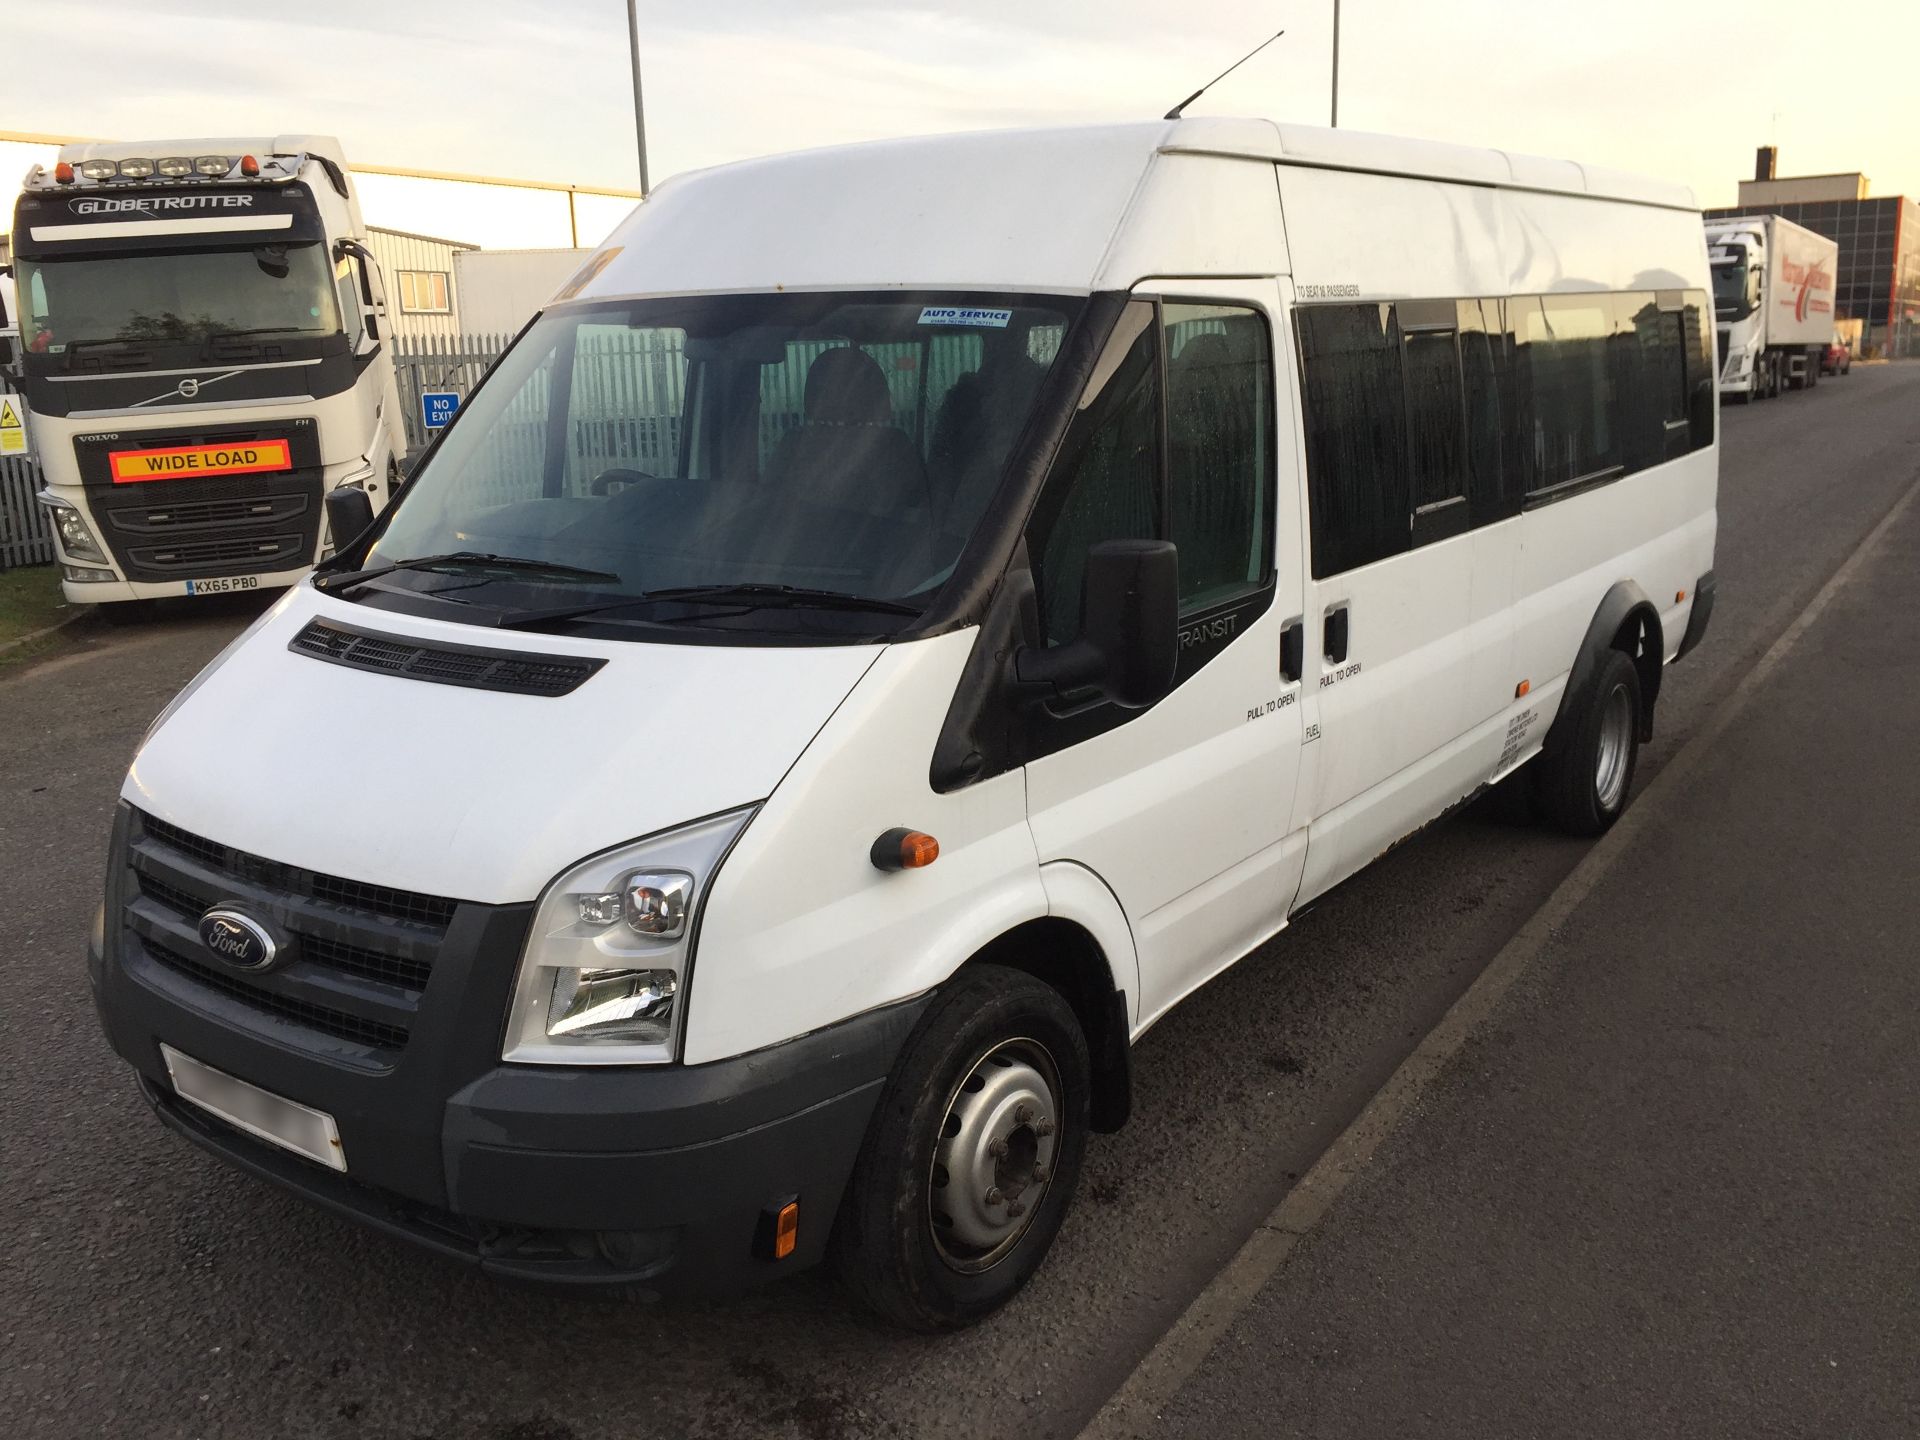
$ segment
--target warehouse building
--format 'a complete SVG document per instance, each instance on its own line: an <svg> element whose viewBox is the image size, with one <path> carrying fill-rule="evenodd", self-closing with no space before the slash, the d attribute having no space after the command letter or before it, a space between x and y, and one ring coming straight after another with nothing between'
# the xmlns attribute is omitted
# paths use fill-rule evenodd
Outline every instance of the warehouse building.
<svg viewBox="0 0 1920 1440"><path fill-rule="evenodd" d="M1857 349L1893 357L1920 356L1920 206L1906 196L1871 197L1867 176L1856 172L1802 177L1780 177L1777 173L1777 150L1770 146L1758 150L1754 179L1740 183L1738 205L1705 212L1707 221L1770 212L1837 241L1840 250L1835 313L1843 331L1859 326Z"/></svg>

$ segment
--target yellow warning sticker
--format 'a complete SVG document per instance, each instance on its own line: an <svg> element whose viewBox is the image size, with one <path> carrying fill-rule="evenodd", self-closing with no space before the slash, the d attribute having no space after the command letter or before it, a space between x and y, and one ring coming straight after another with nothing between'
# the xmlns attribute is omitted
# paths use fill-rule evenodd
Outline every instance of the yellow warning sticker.
<svg viewBox="0 0 1920 1440"><path fill-rule="evenodd" d="M24 417L24 409L16 398L9 396L0 396L0 455L23 455L28 453L27 434Z"/></svg>

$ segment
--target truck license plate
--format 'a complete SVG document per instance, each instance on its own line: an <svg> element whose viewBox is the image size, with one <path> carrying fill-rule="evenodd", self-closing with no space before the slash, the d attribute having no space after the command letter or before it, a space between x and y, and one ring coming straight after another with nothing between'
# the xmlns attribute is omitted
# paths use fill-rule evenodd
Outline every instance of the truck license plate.
<svg viewBox="0 0 1920 1440"><path fill-rule="evenodd" d="M259 585L258 576L236 576L230 577L186 581L186 593L193 596L229 593L257 589Z"/></svg>
<svg viewBox="0 0 1920 1440"><path fill-rule="evenodd" d="M344 1173L347 1167L335 1120L326 1113L284 1098L204 1064L162 1043L160 1049L175 1090L181 1098L259 1138Z"/></svg>

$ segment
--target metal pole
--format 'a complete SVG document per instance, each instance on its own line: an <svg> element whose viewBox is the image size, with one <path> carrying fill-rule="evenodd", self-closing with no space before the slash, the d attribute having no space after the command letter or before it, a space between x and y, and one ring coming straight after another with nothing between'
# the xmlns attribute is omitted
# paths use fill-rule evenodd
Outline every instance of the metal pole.
<svg viewBox="0 0 1920 1440"><path fill-rule="evenodd" d="M1341 0L1333 0L1332 80L1331 127L1336 129L1338 125L1339 49Z"/></svg>
<svg viewBox="0 0 1920 1440"><path fill-rule="evenodd" d="M636 0L627 0L636 127L641 195L644 199L649 190L648 170L641 74L640 47L636 6Z"/></svg>

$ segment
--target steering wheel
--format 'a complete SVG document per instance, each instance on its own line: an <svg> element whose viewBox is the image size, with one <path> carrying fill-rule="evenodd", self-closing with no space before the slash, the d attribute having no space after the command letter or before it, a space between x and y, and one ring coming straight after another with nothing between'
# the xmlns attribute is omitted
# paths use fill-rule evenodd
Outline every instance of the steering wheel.
<svg viewBox="0 0 1920 1440"><path fill-rule="evenodd" d="M589 483L589 494L598 497L610 496L639 483L659 478L648 473L628 468L616 467L602 471Z"/></svg>

